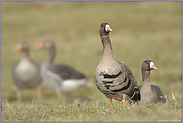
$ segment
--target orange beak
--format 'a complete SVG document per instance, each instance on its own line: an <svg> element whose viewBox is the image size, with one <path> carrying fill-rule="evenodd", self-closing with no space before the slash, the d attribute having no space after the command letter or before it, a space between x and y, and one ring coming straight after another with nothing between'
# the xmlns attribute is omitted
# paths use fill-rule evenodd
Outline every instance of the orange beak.
<svg viewBox="0 0 183 123"><path fill-rule="evenodd" d="M15 47L15 51L19 51L23 49L23 46L20 44L19 44Z"/></svg>
<svg viewBox="0 0 183 123"><path fill-rule="evenodd" d="M40 44L36 45L36 49L42 49L44 45L42 44L44 43L38 43Z"/></svg>

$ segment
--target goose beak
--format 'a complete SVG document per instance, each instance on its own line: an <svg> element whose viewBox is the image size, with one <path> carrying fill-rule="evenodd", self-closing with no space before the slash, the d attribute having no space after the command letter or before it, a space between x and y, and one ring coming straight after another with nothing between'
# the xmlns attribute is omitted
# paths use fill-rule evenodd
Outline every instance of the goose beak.
<svg viewBox="0 0 183 123"><path fill-rule="evenodd" d="M39 43L38 46L37 44L35 48L38 49L42 49L43 47L43 43Z"/></svg>
<svg viewBox="0 0 183 123"><path fill-rule="evenodd" d="M152 64L151 69L155 69L156 71L157 68L154 64L153 66Z"/></svg>
<svg viewBox="0 0 183 123"><path fill-rule="evenodd" d="M15 51L19 51L23 49L23 46L20 44L19 44L15 47Z"/></svg>
<svg viewBox="0 0 183 123"><path fill-rule="evenodd" d="M109 27L108 26L106 31L110 32L111 31L113 30Z"/></svg>

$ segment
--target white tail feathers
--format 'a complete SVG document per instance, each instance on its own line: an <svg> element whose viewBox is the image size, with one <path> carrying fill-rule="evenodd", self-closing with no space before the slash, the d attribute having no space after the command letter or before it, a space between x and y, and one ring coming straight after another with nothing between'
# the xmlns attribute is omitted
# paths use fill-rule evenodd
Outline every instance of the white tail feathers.
<svg viewBox="0 0 183 123"><path fill-rule="evenodd" d="M94 85L90 82L86 82L88 83L86 84L88 87L92 87Z"/></svg>

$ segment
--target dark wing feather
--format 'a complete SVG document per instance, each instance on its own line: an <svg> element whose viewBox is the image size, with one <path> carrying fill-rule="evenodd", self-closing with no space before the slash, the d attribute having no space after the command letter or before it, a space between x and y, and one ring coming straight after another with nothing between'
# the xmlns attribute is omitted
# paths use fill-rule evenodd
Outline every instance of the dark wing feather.
<svg viewBox="0 0 183 123"><path fill-rule="evenodd" d="M134 87L138 87L137 81L136 80L132 72L128 66L122 62L121 63L122 67L124 68L130 78L133 83Z"/></svg>
<svg viewBox="0 0 183 123"><path fill-rule="evenodd" d="M158 95L158 100L159 100L164 103L166 102L166 99L163 94L160 88L156 85L151 85L151 89Z"/></svg>
<svg viewBox="0 0 183 123"><path fill-rule="evenodd" d="M72 79L79 79L86 78L85 75L66 65L62 64L52 64L54 65L50 65L47 70L51 71L59 75L63 80Z"/></svg>
<svg viewBox="0 0 183 123"><path fill-rule="evenodd" d="M164 96L160 88L156 85L151 85L151 89L155 92L156 92L158 96Z"/></svg>

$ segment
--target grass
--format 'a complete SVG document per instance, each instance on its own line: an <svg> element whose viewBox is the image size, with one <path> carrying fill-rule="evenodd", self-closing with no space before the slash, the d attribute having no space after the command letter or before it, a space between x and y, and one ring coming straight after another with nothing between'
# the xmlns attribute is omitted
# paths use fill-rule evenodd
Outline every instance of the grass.
<svg viewBox="0 0 183 123"><path fill-rule="evenodd" d="M24 103L20 105L20 103L17 107L17 103L8 104L10 103L6 102L4 106L3 104L2 111L2 116L4 119L4 121L10 121L7 119L10 119L15 122L28 122L33 121L40 122L51 121L58 122L58 121L62 122L75 121L73 122L91 121L95 122L99 121L106 122L112 121L113 122L120 122L139 121L143 122L148 121L172 121L176 122L181 121L181 112L182 108L181 103L181 95L180 97L176 97L175 99L168 100L166 104L161 104L161 103L154 105L156 104L134 104L130 105L128 104L122 105L122 103L117 101L113 101L113 106L110 106L107 99L106 99L102 101L97 101L89 103L78 103L77 101L71 104L66 105L62 103L58 102L48 103L41 103L34 100L30 103ZM131 118L128 117L131 116ZM151 117L151 119L148 118Z"/></svg>
<svg viewBox="0 0 183 123"><path fill-rule="evenodd" d="M182 121L182 90L182 79L181 62L182 57L181 50L182 39L181 18L181 2L9 2L1 1L2 21L2 42L1 57L2 61L1 96L1 121L66 121L145 121ZM79 103L81 107L78 107L78 102L67 103L65 95L61 100L57 100L55 92L51 90L43 83L41 88L42 92L42 101L36 101L36 89L22 90L22 103L16 103L16 87L13 82L11 76L13 66L21 58L21 53L14 52L14 48L18 42L23 39L27 40L30 46L30 58L35 60L42 64L47 56L47 51L43 50L38 51L34 48L36 44L45 39L51 39L55 41L57 49L55 63L65 63L84 73L93 84L92 88L83 87L79 90L72 93L70 99L79 96L88 96L92 101L84 103ZM141 77L140 67L144 59L149 59L153 61L158 69L151 72L151 83L159 86L167 99L167 104L138 104L130 105L126 104L123 106L119 101L114 101L113 106L109 106L109 102L103 94L99 92L95 85L94 78L95 70L102 56L102 46L98 32L100 24L104 22L108 22L113 30L110 34L113 48L113 52L116 59L123 62L129 66L137 80L138 84L142 84ZM174 100L172 96L172 92L175 96Z"/></svg>

